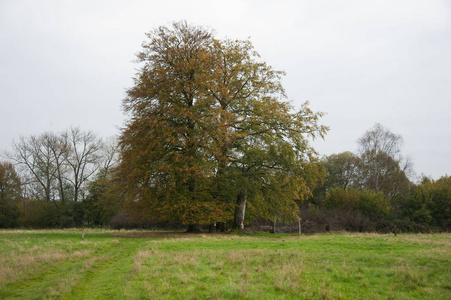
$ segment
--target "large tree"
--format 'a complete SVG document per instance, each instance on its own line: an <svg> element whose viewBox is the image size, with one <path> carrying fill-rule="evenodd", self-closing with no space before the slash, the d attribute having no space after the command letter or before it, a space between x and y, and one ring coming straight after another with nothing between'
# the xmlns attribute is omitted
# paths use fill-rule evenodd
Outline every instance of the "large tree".
<svg viewBox="0 0 451 300"><path fill-rule="evenodd" d="M219 204L212 199L209 192L210 182L213 177L214 167L211 163L212 152L210 139L214 130L214 116L211 110L211 99L205 96L203 85L207 80L210 71L208 52L213 41L212 36L208 31L190 26L185 23L174 23L173 28L161 27L148 34L149 42L143 45L143 51L137 56L144 65L135 79L135 84L128 92L128 96L124 101L125 111L131 114L131 118L123 132L121 140L122 152L122 171L128 194L131 199L141 201L137 205L151 211L160 217L157 221L180 221L193 225L200 223L214 216Z"/></svg>
<svg viewBox="0 0 451 300"><path fill-rule="evenodd" d="M249 41L217 40L207 30L182 22L173 24L172 28L161 27L147 35L151 41L144 44L144 51L137 56L144 64L124 102L124 107L131 117L122 136L122 172L129 196L141 209L159 216L159 220L184 222L190 224L221 222L234 219L235 227L243 228L246 203L251 195L254 199L265 199L260 206L264 211L277 205L264 206L289 191L288 206L308 190L304 177L314 176L309 165L316 162L316 154L308 143L308 137L323 136L328 128L316 124L321 114L312 112L305 103L298 112L285 100L285 93L280 82L283 72L275 71L260 59Z"/></svg>

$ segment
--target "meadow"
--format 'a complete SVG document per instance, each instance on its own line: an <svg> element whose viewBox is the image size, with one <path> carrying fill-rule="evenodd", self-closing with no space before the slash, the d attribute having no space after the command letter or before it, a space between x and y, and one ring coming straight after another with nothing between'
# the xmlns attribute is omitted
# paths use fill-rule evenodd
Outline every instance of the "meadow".
<svg viewBox="0 0 451 300"><path fill-rule="evenodd" d="M272 299L451 299L451 234L409 234L387 235L358 233L335 233L306 235L272 234L239 235L225 234L192 234L146 231L116 231L87 229L82 241L80 228L63 230L0 230L0 299Z"/></svg>

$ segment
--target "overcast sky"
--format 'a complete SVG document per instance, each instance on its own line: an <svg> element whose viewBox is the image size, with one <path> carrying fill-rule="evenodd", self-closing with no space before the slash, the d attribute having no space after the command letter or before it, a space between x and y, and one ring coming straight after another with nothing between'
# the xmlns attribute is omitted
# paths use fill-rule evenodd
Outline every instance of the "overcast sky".
<svg viewBox="0 0 451 300"><path fill-rule="evenodd" d="M349 1L237 1L94 1L44 1L0 0L0 151L10 150L13 140L50 131L57 132L76 126L96 132L99 136L107 137L118 133L125 119L121 109L121 103L136 71L135 56L146 38L144 33L158 26L181 20L215 30L217 36L244 39L250 38L263 60L277 69L287 71L283 83L289 98L297 108L308 99L313 110L328 113L321 121L331 129L325 140L313 143L321 155L357 150L357 139L377 122L404 138L403 155L411 157L416 173L431 176L436 179L451 172L451 0L365 1L361 0Z"/></svg>

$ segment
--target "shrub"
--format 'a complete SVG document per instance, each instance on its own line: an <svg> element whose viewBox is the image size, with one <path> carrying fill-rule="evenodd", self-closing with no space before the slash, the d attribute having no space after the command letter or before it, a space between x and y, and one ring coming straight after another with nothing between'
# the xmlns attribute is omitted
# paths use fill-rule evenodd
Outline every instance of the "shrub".
<svg viewBox="0 0 451 300"><path fill-rule="evenodd" d="M359 198L360 192L354 188L344 189L340 187L332 188L327 194L324 203L325 208L329 209L336 208L345 210L350 211L358 209L359 205Z"/></svg>
<svg viewBox="0 0 451 300"><path fill-rule="evenodd" d="M18 221L18 225L22 227L41 228L56 227L58 224L58 211L56 205L52 203L35 200L23 199L19 205L20 215Z"/></svg>
<svg viewBox="0 0 451 300"><path fill-rule="evenodd" d="M359 200L359 208L363 214L368 216L373 219L379 219L385 217L389 215L391 211L391 207L390 200L381 192L377 193L373 191L369 190L363 190L360 195Z"/></svg>

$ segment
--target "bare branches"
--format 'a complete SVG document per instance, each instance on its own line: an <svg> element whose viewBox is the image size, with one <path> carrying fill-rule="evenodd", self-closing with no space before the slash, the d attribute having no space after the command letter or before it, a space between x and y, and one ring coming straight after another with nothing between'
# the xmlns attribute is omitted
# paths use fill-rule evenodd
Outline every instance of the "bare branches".
<svg viewBox="0 0 451 300"><path fill-rule="evenodd" d="M13 144L13 151L6 154L7 158L13 162L24 179L25 190L30 198L46 201L78 201L86 185L87 181L93 177L98 171L103 163L109 168L113 160L113 156L107 156L108 162L104 162L101 153L103 145L102 141L95 136L92 132L84 132L77 128L72 128L69 130L59 134L47 133L27 138L22 137L19 142Z"/></svg>

